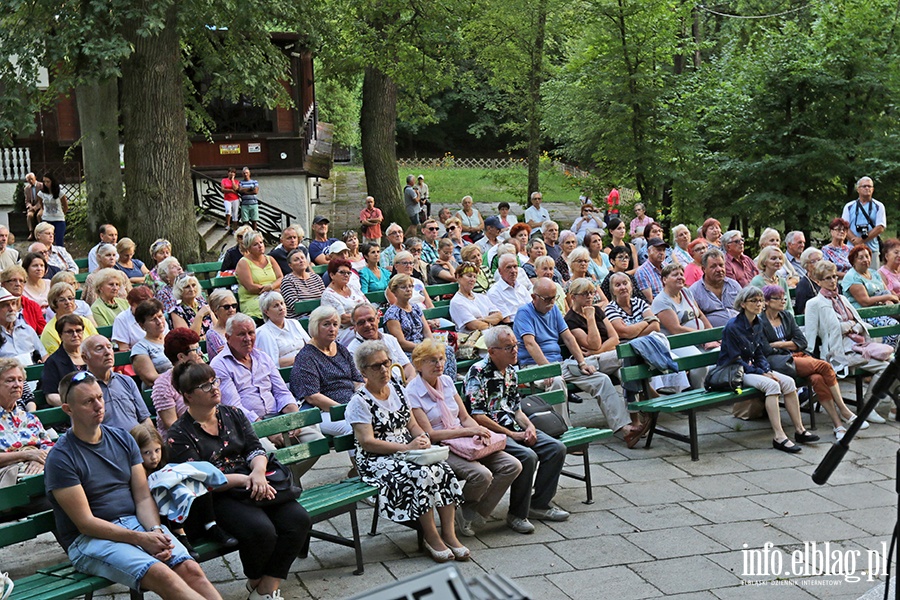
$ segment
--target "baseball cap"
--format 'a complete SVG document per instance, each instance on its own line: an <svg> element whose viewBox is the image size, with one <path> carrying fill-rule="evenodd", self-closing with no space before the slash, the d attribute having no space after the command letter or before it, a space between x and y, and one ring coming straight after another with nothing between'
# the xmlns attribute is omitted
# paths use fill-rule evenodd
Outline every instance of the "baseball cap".
<svg viewBox="0 0 900 600"><path fill-rule="evenodd" d="M325 217L320 215L321 216L316 216L313 221L313 224L330 223L329 219Z"/></svg>
<svg viewBox="0 0 900 600"><path fill-rule="evenodd" d="M423 174L419 174L417 179L420 180L424 180L424 176Z"/></svg>
<svg viewBox="0 0 900 600"><path fill-rule="evenodd" d="M325 251L325 255L334 254L342 251L349 250L346 244L342 241L334 241Z"/></svg>
<svg viewBox="0 0 900 600"><path fill-rule="evenodd" d="M497 229L504 229L501 220L496 216L491 216L484 220L485 226L489 226L493 227Z"/></svg>
<svg viewBox="0 0 900 600"><path fill-rule="evenodd" d="M648 238L647 242L648 246L659 247L663 247L667 248L668 244L662 239L657 237Z"/></svg>

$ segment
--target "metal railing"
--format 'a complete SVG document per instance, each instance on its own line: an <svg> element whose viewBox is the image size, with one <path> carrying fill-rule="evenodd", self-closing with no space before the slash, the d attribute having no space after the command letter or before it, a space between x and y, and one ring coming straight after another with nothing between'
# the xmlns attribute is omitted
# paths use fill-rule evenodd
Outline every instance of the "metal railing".
<svg viewBox="0 0 900 600"><path fill-rule="evenodd" d="M225 227L225 222L223 207L224 197L220 181L197 171L191 169L195 205L205 217ZM281 231L292 223L297 217L261 200L259 200L259 224L260 230L267 242L277 243L280 238ZM199 180L200 184L199 189L197 184Z"/></svg>

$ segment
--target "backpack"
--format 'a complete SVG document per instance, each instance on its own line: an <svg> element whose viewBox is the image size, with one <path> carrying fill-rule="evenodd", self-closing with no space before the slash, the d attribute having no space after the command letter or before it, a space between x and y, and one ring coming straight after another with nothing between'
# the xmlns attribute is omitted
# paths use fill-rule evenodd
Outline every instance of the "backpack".
<svg viewBox="0 0 900 600"><path fill-rule="evenodd" d="M562 417L556 413L550 405L537 395L529 395L521 400L521 409L535 426L539 430L552 437L559 438L569 429Z"/></svg>

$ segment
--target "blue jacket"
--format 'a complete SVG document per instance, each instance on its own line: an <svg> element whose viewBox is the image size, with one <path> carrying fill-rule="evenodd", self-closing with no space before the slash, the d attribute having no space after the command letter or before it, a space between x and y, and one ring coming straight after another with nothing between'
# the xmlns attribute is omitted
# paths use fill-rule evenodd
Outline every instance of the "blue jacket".
<svg viewBox="0 0 900 600"><path fill-rule="evenodd" d="M750 374L764 374L771 371L771 367L765 357L773 352L765 337L760 319L756 318L751 326L743 311L725 325L719 358L716 365L722 366L737 363L742 365L745 373Z"/></svg>

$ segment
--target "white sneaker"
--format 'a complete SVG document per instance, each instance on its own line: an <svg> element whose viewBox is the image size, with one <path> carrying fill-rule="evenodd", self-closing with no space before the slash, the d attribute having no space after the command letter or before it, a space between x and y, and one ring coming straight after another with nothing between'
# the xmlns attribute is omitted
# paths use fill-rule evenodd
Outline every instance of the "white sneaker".
<svg viewBox="0 0 900 600"><path fill-rule="evenodd" d="M472 522L465 517L463 508L458 508L455 512L455 518L456 532L465 537L474 537L475 533L472 527Z"/></svg>
<svg viewBox="0 0 900 600"><path fill-rule="evenodd" d="M849 419L844 419L848 426L852 424L857 418L857 415L853 414ZM860 430L868 429L870 425L868 421L863 421L862 426L861 424ZM878 414L873 412L872 414ZM872 420L876 423L877 421ZM871 414L869 418L871 419Z"/></svg>
<svg viewBox="0 0 900 600"><path fill-rule="evenodd" d="M248 600L282 600L282 596L280 590L275 590L270 594L260 594L255 590L249 594Z"/></svg>
<svg viewBox="0 0 900 600"><path fill-rule="evenodd" d="M845 435L847 431L845 427L841 426L837 427L836 426L833 430L835 435L836 440L838 441L842 440Z"/></svg>
<svg viewBox="0 0 900 600"><path fill-rule="evenodd" d="M529 508L529 518L537 520L564 521L568 519L570 515L570 513L558 507L551 505L548 509Z"/></svg>
<svg viewBox="0 0 900 600"><path fill-rule="evenodd" d="M528 521L528 519L524 519L511 515L509 515L506 520L508 526L515 532L523 534L529 534L533 533L535 529L533 524Z"/></svg>

